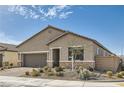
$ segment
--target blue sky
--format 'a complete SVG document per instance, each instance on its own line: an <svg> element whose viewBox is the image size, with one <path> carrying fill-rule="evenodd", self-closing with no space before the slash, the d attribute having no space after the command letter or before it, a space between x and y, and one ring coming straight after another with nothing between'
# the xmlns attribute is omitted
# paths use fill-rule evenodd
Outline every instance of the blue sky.
<svg viewBox="0 0 124 93"><path fill-rule="evenodd" d="M0 42L10 43L14 44L18 44L41 30L49 24L54 26L80 34L91 38L95 39L101 43L106 47L113 52L117 54L120 54L121 48L124 47L124 41L123 43L124 37L124 6L36 6L32 5L34 6L0 6Z"/></svg>

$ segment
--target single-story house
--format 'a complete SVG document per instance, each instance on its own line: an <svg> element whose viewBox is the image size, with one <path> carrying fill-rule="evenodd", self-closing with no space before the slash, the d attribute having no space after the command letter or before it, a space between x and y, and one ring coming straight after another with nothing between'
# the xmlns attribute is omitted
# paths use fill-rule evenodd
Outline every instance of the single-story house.
<svg viewBox="0 0 124 93"><path fill-rule="evenodd" d="M8 64L8 65L13 64L13 66L17 66L18 64L18 51L16 47L16 45L8 44L4 43L0 43L0 67L2 67Z"/></svg>
<svg viewBox="0 0 124 93"><path fill-rule="evenodd" d="M74 66L78 66L82 65L87 68L87 67L91 67L95 68L96 66L96 58L97 56L106 57L117 57L117 56L106 48L101 44L95 40L78 34L60 29L49 25L49 26L45 28L41 31L36 34L30 38L18 45L17 47L19 51L19 57L22 63L22 66L29 67L43 67L47 65L51 67L60 66L64 66L70 68L71 68L73 51L74 49L76 53L75 55L75 59ZM116 70L117 68L117 67L119 63L116 66ZM112 63L111 61L111 64L114 64L114 62ZM103 68L107 68L105 67L103 66ZM102 65L104 65L103 63ZM98 59L99 61L99 58Z"/></svg>

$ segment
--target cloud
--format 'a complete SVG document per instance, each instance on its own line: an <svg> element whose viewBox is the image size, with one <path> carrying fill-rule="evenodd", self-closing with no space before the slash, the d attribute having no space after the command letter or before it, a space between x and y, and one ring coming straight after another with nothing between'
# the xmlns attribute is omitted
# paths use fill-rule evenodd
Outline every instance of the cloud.
<svg viewBox="0 0 124 93"><path fill-rule="evenodd" d="M15 41L17 40L11 39L13 38L7 35L3 32L0 32L0 42L5 43L14 44L18 44L22 42L19 41Z"/></svg>
<svg viewBox="0 0 124 93"><path fill-rule="evenodd" d="M36 5L28 6L23 6L19 5L21 6L10 6L8 7L8 11L13 13L19 15L23 16L25 18L40 19L50 19L57 18L64 19L68 17L70 17L68 16L74 12L71 10L71 6L62 5L52 6L34 6Z"/></svg>
<svg viewBox="0 0 124 93"><path fill-rule="evenodd" d="M64 19L68 17L68 15L72 14L74 12L68 12L64 13L65 12L61 13L59 17L60 19Z"/></svg>

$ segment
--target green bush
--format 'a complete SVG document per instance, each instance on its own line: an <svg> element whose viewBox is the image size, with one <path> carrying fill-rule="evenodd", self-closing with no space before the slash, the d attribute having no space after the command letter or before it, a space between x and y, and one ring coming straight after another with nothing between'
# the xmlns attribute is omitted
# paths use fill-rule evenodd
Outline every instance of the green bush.
<svg viewBox="0 0 124 93"><path fill-rule="evenodd" d="M90 71L86 69L84 69L80 71L80 79L84 80L88 80L90 76Z"/></svg>
<svg viewBox="0 0 124 93"><path fill-rule="evenodd" d="M111 71L107 71L106 73L110 79L113 75L113 72Z"/></svg>
<svg viewBox="0 0 124 93"><path fill-rule="evenodd" d="M31 73L32 76L40 76L40 72L34 69L33 69Z"/></svg>
<svg viewBox="0 0 124 93"><path fill-rule="evenodd" d="M122 75L120 73L116 73L116 77L121 78L122 78Z"/></svg>
<svg viewBox="0 0 124 93"><path fill-rule="evenodd" d="M60 76L60 77L64 76L64 73L62 72L56 72L56 76Z"/></svg>
<svg viewBox="0 0 124 93"><path fill-rule="evenodd" d="M28 70L27 72L26 70L25 75L29 76L30 74Z"/></svg>

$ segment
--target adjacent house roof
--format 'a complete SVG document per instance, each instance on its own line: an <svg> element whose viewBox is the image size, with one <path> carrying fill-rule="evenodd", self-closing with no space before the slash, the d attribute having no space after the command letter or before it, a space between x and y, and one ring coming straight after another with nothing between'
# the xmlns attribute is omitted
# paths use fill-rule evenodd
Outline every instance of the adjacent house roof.
<svg viewBox="0 0 124 93"><path fill-rule="evenodd" d="M18 51L16 47L16 45L3 43L0 43L0 51Z"/></svg>
<svg viewBox="0 0 124 93"><path fill-rule="evenodd" d="M72 32L63 30L50 25L49 25L41 31L34 35L30 38L26 40L17 46L18 47L22 45L26 42L33 38L47 29L50 28L57 29L55 30L62 31L64 33L60 35L51 40L52 41L47 42L47 46L48 45L53 42L62 37L68 34L72 34L78 36L82 38L84 38L91 41L97 45L104 49L110 53L116 55L110 51L100 43L97 41L88 37L87 37L80 35L77 34Z"/></svg>

